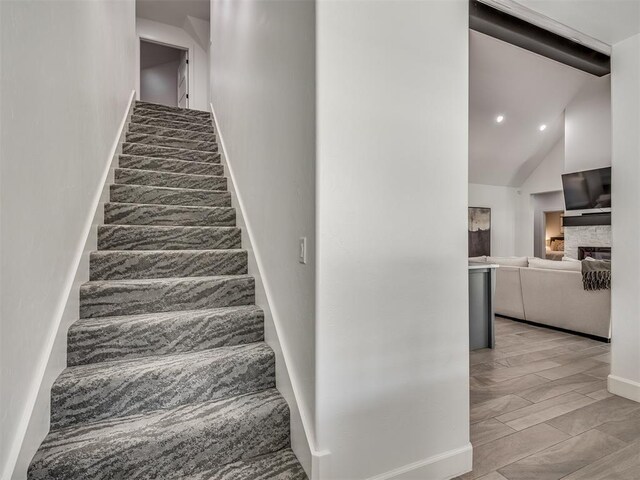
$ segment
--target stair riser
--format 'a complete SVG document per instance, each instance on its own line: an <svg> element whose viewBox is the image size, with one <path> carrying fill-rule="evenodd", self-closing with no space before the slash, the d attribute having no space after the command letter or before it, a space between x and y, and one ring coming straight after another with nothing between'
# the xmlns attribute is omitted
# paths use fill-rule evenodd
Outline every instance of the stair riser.
<svg viewBox="0 0 640 480"><path fill-rule="evenodd" d="M225 465L217 469L205 471L192 476L184 477L183 480L308 480L307 476L292 450L290 449L285 449L275 453L255 459L250 459Z"/></svg>
<svg viewBox="0 0 640 480"><path fill-rule="evenodd" d="M74 374L74 369L67 369L54 383L51 394L51 430L93 421L135 415L166 408L173 408L191 403L200 403L263 390L275 387L275 359L272 351L267 346L244 348L241 352L222 356L219 352L201 352L189 355L187 364L183 355L164 358L159 362L120 363L119 370L112 369L106 376L102 364L78 368L83 371L79 379Z"/></svg>
<svg viewBox="0 0 640 480"><path fill-rule="evenodd" d="M227 192L221 192L201 190L185 189L173 189L147 186L114 184L110 186L110 202L168 205L199 206L210 207L231 207L231 195Z"/></svg>
<svg viewBox="0 0 640 480"><path fill-rule="evenodd" d="M81 320L73 324L69 329L68 342L67 364L71 366L116 360L127 360L154 355L165 355L206 350L214 348L258 342L264 340L264 317L261 309L240 307L226 309L154 314L127 317Z"/></svg>
<svg viewBox="0 0 640 480"><path fill-rule="evenodd" d="M65 437L65 429L51 432L34 458L29 469L28 480L63 479L67 480L148 479L181 479L215 465L221 465L278 451L290 445L288 408L283 398L267 390L256 400L259 394L216 402L181 407L178 411L160 411L154 414L132 418L123 425L117 424L106 438L93 431L96 425L89 425Z"/></svg>
<svg viewBox="0 0 640 480"><path fill-rule="evenodd" d="M126 154L162 158L209 163L220 163L220 154L211 152L205 152L194 150L185 149L133 143L124 143L122 153Z"/></svg>
<svg viewBox="0 0 640 480"><path fill-rule="evenodd" d="M207 120L211 120L211 115L209 112L198 110L181 108L179 107L174 107L153 103L137 101L134 110L139 109L143 110L152 111L174 113L181 115L203 119Z"/></svg>
<svg viewBox="0 0 640 480"><path fill-rule="evenodd" d="M247 273L247 251L229 251L221 250L214 252L203 251L197 252L93 252L90 258L90 280L107 280L185 277L226 275L241 275Z"/></svg>
<svg viewBox="0 0 640 480"><path fill-rule="evenodd" d="M217 152L218 147L216 143L200 141L150 135L135 133L128 133L125 140L130 143L146 144L176 148L181 148L202 151L213 152Z"/></svg>
<svg viewBox="0 0 640 480"><path fill-rule="evenodd" d="M131 123L156 126L175 129L214 134L212 125L198 123L179 121L164 120L160 119L147 117L133 114L131 118Z"/></svg>
<svg viewBox="0 0 640 480"><path fill-rule="evenodd" d="M115 169L115 182L120 184L135 185L142 185L175 188L220 191L227 191L227 181L226 177L217 177L200 175L184 174L179 174L164 172L157 172L144 170L126 169Z"/></svg>
<svg viewBox="0 0 640 480"><path fill-rule="evenodd" d="M241 248L241 230L236 228L208 228L186 227L159 227L129 226L108 225L98 227L98 250L190 250L237 248Z"/></svg>
<svg viewBox="0 0 640 480"><path fill-rule="evenodd" d="M174 226L235 226L235 212L234 208L208 207L190 207L167 205L144 205L107 203L104 208L104 224L135 225Z"/></svg>
<svg viewBox="0 0 640 480"><path fill-rule="evenodd" d="M206 133L161 127L150 125L138 124L130 123L128 129L129 133L138 133L175 138L179 138L216 143L217 142L215 133Z"/></svg>
<svg viewBox="0 0 640 480"><path fill-rule="evenodd" d="M254 279L250 277L222 277L211 279L184 279L179 282L159 281L146 283L120 282L82 285L80 289L80 318L89 318L122 315L133 315L147 313L250 305L254 303Z"/></svg>
<svg viewBox="0 0 640 480"><path fill-rule="evenodd" d="M199 162L173 160L158 158L140 156L124 155L120 155L118 162L119 167L125 169L136 169L152 171L201 175L218 176L224 176L224 169L222 165L218 164Z"/></svg>
<svg viewBox="0 0 640 480"><path fill-rule="evenodd" d="M134 110L134 115L142 116L161 120L178 121L198 124L211 125L211 118L204 118L196 116L183 115L175 112L167 112L151 110L143 108L137 107Z"/></svg>

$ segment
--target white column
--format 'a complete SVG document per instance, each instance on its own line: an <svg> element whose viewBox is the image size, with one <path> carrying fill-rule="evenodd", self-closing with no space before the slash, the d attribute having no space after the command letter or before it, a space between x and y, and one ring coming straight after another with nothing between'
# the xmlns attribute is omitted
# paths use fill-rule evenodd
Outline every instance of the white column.
<svg viewBox="0 0 640 480"><path fill-rule="evenodd" d="M640 186L640 34L614 45L612 59L612 120L613 124L612 199L612 369L608 382L610 392L640 402Z"/></svg>
<svg viewBox="0 0 640 480"><path fill-rule="evenodd" d="M468 366L467 180L468 160L468 2L456 0L406 1L319 1L317 5L317 196L318 273L317 294L317 420L320 448L332 452L321 460L321 479L405 478L448 479L471 468L471 448L469 443Z"/></svg>

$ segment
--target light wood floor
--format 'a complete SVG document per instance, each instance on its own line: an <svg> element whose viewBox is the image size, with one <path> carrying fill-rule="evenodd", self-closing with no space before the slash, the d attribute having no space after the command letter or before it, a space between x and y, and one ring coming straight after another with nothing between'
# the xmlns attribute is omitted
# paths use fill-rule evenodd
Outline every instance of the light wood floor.
<svg viewBox="0 0 640 480"><path fill-rule="evenodd" d="M573 335L532 326L501 318L496 318L496 348L471 352L470 398L471 402L471 438L474 449L474 470L459 479L504 480L640 480L640 404L609 394L606 389L606 378L609 373L610 349L608 344Z"/></svg>

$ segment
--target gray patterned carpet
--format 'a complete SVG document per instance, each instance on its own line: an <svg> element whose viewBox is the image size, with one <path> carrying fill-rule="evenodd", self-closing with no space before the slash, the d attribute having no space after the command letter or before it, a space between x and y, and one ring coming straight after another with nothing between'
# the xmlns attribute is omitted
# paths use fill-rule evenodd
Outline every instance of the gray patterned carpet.
<svg viewBox="0 0 640 480"><path fill-rule="evenodd" d="M105 224L98 228L98 250L90 255L90 281L80 289L80 319L70 327L68 338L68 367L55 382L51 394L51 429L29 466L29 479L84 479L299 480L308 478L290 448L289 406L275 388L275 353L264 342L264 314L254 303L254 279L247 274L247 252L243 250L211 120L209 113L137 102L105 210Z"/></svg>

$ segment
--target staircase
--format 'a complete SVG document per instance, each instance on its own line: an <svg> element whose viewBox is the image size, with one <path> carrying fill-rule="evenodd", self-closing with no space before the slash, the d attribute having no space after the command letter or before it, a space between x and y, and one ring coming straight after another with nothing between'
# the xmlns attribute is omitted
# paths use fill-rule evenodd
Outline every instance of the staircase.
<svg viewBox="0 0 640 480"><path fill-rule="evenodd" d="M54 383L51 394L51 429L29 466L28 479L84 479L295 480L307 478L290 447L289 407L275 387L275 360L273 351L264 342L264 315L254 303L254 279L247 274L247 252L241 249L241 240L209 113L137 102L104 212L105 224L98 229L98 250L90 256L90 280L80 288L80 318L68 332L68 367Z"/></svg>

